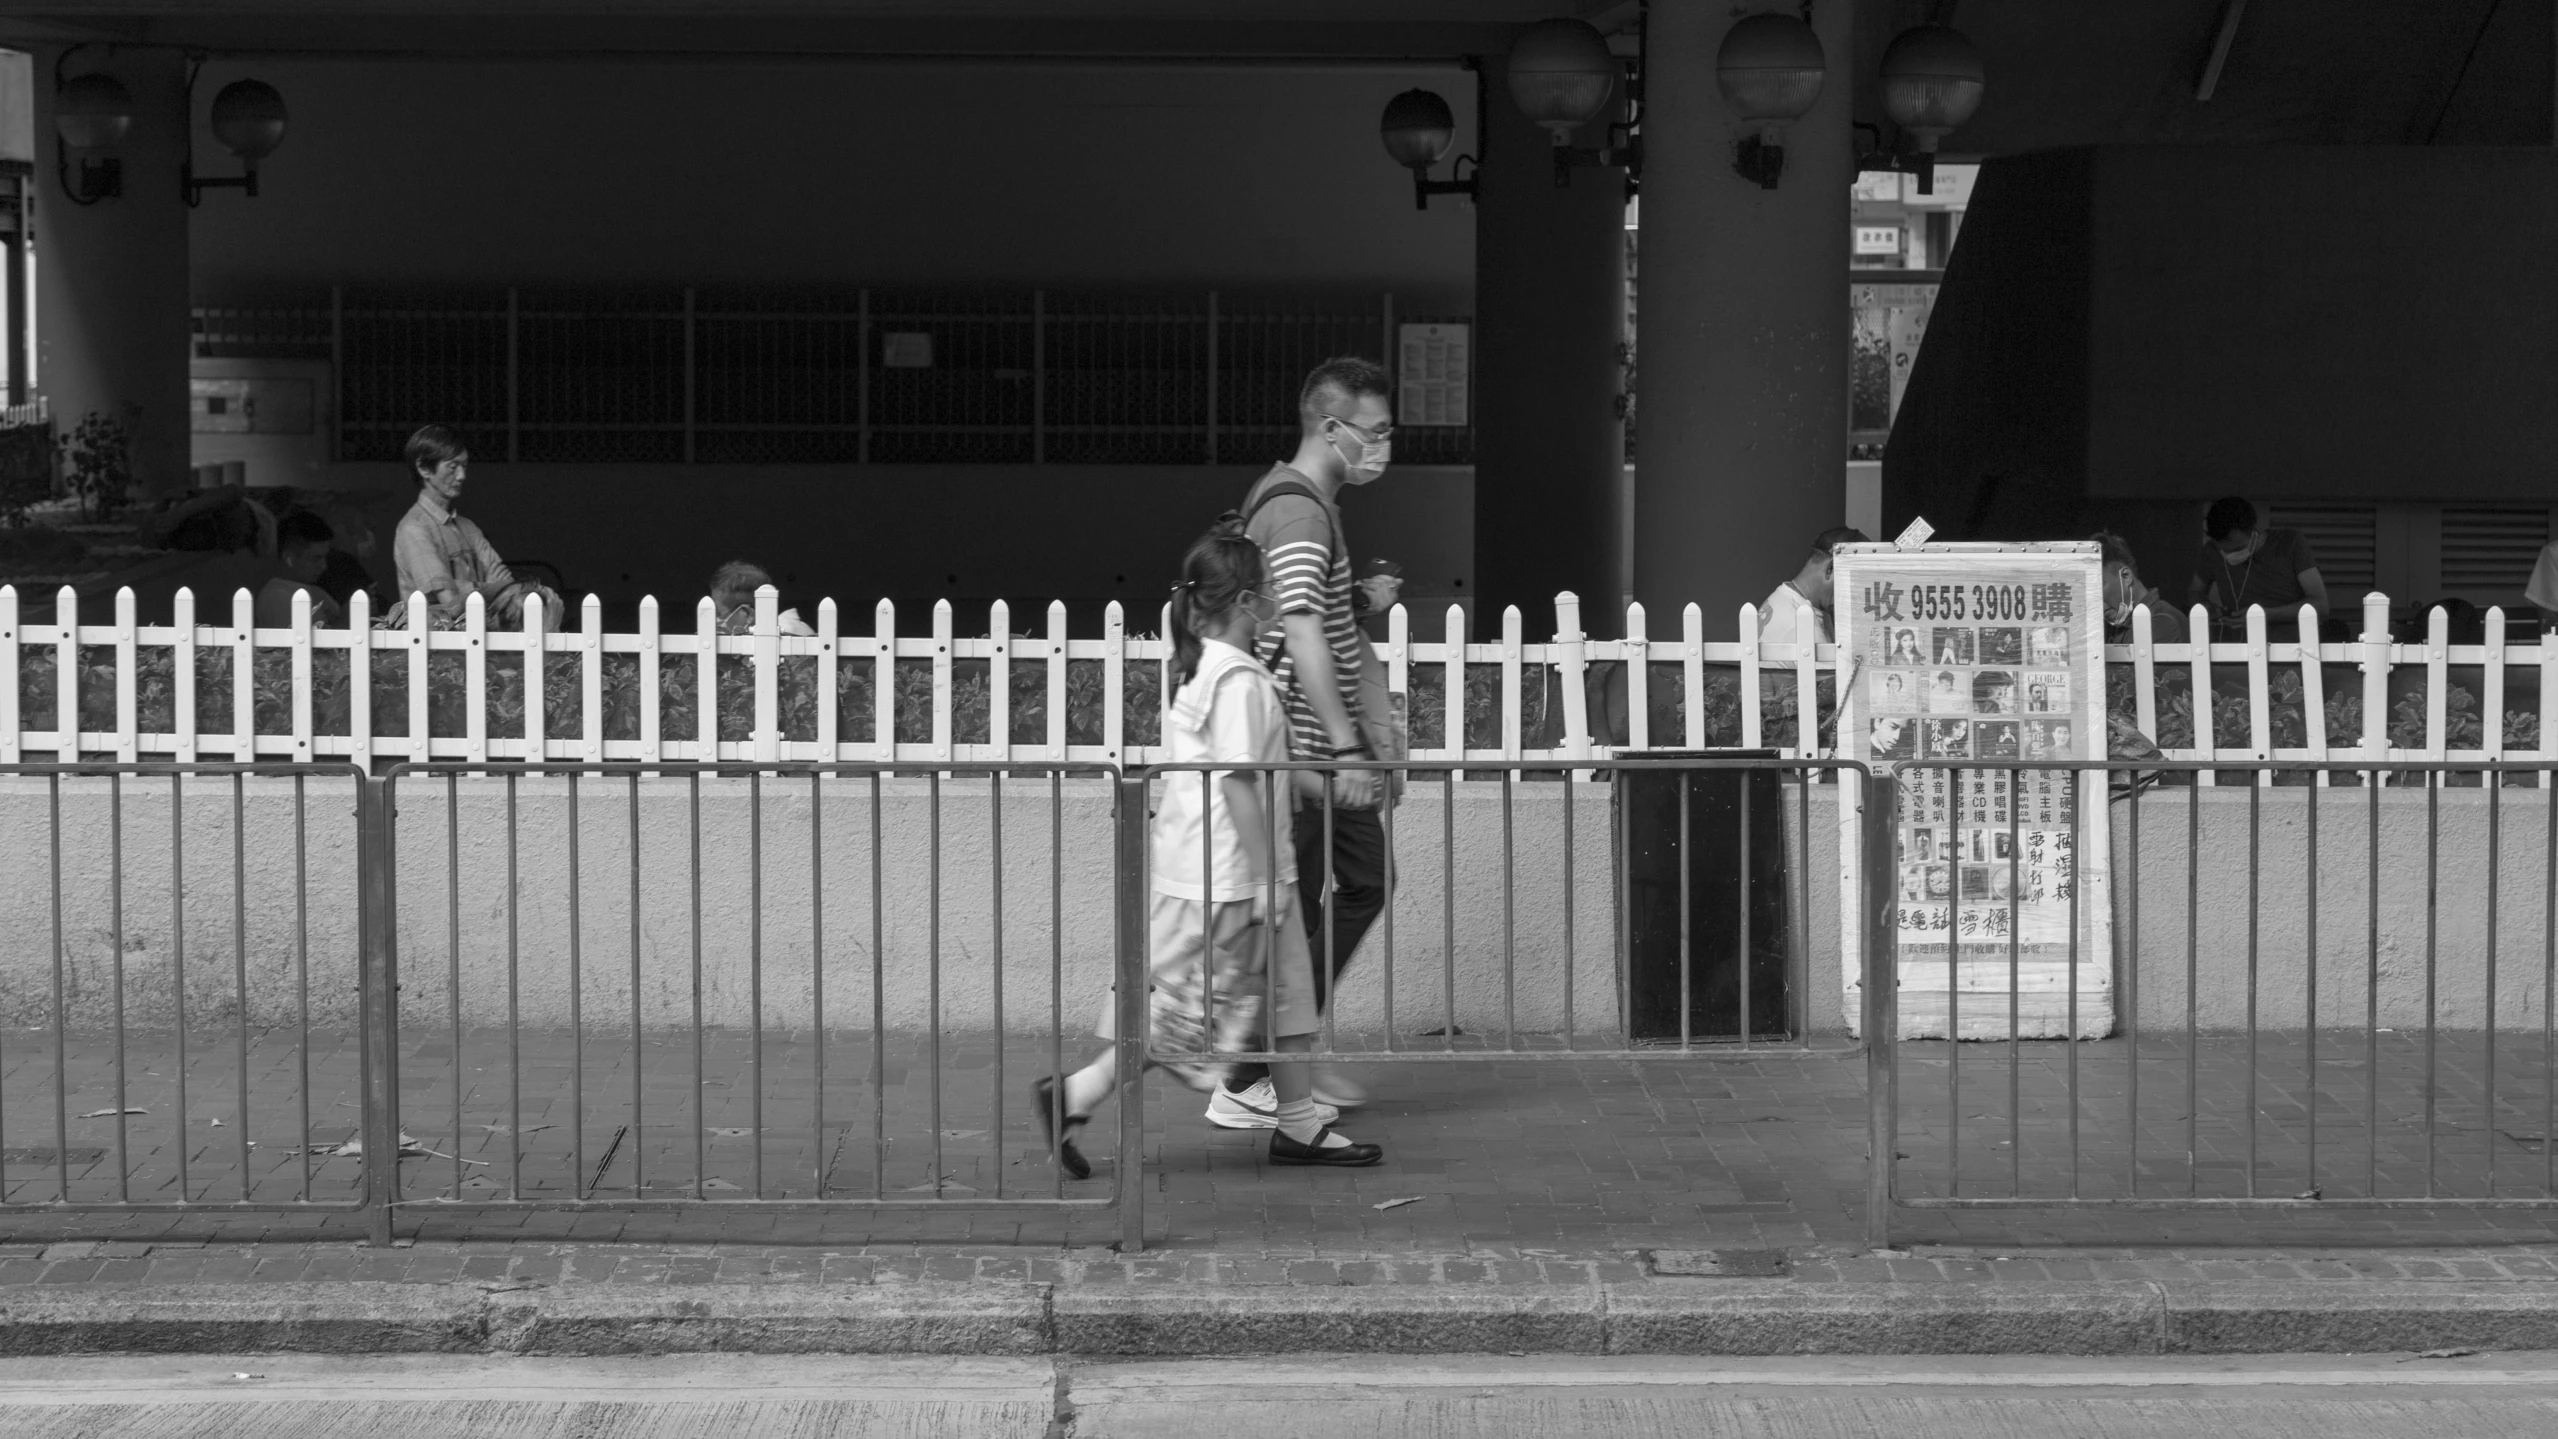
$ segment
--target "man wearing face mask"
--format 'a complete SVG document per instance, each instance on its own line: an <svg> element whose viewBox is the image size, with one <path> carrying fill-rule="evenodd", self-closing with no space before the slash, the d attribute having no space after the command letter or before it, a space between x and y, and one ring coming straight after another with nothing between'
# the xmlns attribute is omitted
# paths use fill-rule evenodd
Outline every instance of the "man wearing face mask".
<svg viewBox="0 0 2558 1439"><path fill-rule="evenodd" d="M2152 641L2161 644L2183 644L2189 639L2188 616L2139 580L2134 554L2123 536L2101 530L2090 537L2102 546L2102 580L2108 643L2128 644L2132 636L2132 617L2134 609L2145 609L2150 612Z"/></svg>
<svg viewBox="0 0 2558 1439"><path fill-rule="evenodd" d="M1276 677L1287 703L1292 758L1301 761L1366 760L1381 757L1376 726L1386 718L1362 713L1362 676L1381 691L1384 671L1357 628L1351 552L1337 504L1341 487L1375 482L1391 460L1390 375L1375 362L1345 357L1325 361L1310 373L1299 396L1300 441L1292 458L1257 481L1243 501L1248 533L1263 551L1281 616L1257 644L1258 656ZM1335 981L1386 903L1386 844L1379 809L1386 796L1380 772L1343 770L1329 778L1332 808L1329 855L1321 809L1302 809L1294 829L1303 913L1315 961L1314 987L1319 1009L1328 1007ZM1266 1127L1267 1080L1213 1096L1208 1118L1228 1128ZM1319 1069L1315 1098L1338 1108L1352 1107L1364 1097L1345 1075Z"/></svg>

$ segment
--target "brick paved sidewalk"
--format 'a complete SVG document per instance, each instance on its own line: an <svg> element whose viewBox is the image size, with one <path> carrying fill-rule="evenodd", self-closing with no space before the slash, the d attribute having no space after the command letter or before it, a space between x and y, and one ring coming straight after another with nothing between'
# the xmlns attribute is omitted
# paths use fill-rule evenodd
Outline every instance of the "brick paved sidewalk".
<svg viewBox="0 0 2558 1439"><path fill-rule="evenodd" d="M1108 1144L1095 1137L1096 1180L1061 1184L1028 1113L1028 1080L1049 1067L1046 1043L946 1035L936 1064L921 1038L829 1036L823 1057L807 1036L712 1034L703 1039L526 1033L415 1037L402 1055L403 1129L426 1154L404 1160L400 1233L434 1245L479 1240L836 1246L1004 1244L1065 1251L1115 1241L1117 1217L1104 1212L966 1210L975 1200L1107 1195ZM1866 1115L1863 1055L1836 1047L1746 1060L1396 1062L1362 1068L1379 1101L1344 1127L1387 1146L1388 1162L1370 1171L1316 1172L1268 1167L1263 1136L1206 1126L1196 1096L1159 1078L1150 1083L1145 1199L1149 1248L1237 1257L1583 1255L1596 1264L1654 1248L1845 1252L1864 1238ZM2376 1211L1902 1211L1895 1229L1911 1243L2411 1246L2524 1244L2558 1239L2558 1211L2462 1208L2457 1198L2493 1192L2510 1200L2546 1192L2546 1056L2510 1037L2500 1050L2494 1124L2474 1044L2397 1036L2377 1056L2322 1038L2318 1086L2307 1086L2298 1041L2272 1035L2256 1046L2206 1042L2190 1058L2174 1044L2144 1038L2136 1125L2124 1043L1962 1046L1962 1085L1947 1085L1945 1045L1904 1046L1900 1138L1905 1193L1943 1195L1958 1100L1964 1194L2067 1196L2074 1152L2081 1193L2164 1195L2321 1192L2445 1195L2441 1208ZM330 1152L354 1134L356 1049L349 1036L252 1032L245 1051L216 1025L191 1035L183 1071L168 1036L125 1036L122 1106L146 1112L116 1118L117 1049L106 1036L75 1037L58 1107L49 1035L0 1039L0 1134L9 1239L183 1242L354 1237L351 1221L312 1213L65 1214L50 1209L66 1170L75 1201L196 1201L347 1202L358 1192L362 1158ZM462 1208L512 1195L709 1200L693 1212L566 1212ZM826 1194L954 1201L949 1213L752 1210L748 1197L802 1198ZM180 1073L187 1079L185 1144L176 1141Z"/></svg>

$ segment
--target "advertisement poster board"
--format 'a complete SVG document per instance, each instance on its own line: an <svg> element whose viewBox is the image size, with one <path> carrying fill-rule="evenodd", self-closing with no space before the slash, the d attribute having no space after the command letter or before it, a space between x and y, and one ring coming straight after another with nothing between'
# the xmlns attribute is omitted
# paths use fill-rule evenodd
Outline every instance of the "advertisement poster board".
<svg viewBox="0 0 2558 1439"><path fill-rule="evenodd" d="M2076 1034L2096 1038L2113 1029L2105 779L2102 771L1942 770L1929 761L2103 759L2106 744L2100 551L2091 541L2035 544L1841 545L1834 554L1840 665L1839 757L1862 760L1900 791L1894 876L1902 1038L1945 1037L1950 1009L1959 1013L1960 1038L2009 1038L2011 987L2019 1037L2058 1037L2071 1032L2072 956L2076 959ZM1856 1017L1865 927L1854 911L1860 856L1850 817L1841 824L1843 943L1849 1015Z"/></svg>

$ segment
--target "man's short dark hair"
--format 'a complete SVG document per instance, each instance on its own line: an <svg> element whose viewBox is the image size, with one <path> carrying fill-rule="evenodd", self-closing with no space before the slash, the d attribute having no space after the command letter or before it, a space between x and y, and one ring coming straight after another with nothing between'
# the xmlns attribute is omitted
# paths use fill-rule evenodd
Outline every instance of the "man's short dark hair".
<svg viewBox="0 0 2558 1439"><path fill-rule="evenodd" d="M2253 532L2258 520L2258 512L2251 502L2243 498L2234 496L2218 499L2210 506L2205 519L2205 530L2210 539L2216 543L2233 536Z"/></svg>
<svg viewBox="0 0 2558 1439"><path fill-rule="evenodd" d="M1837 545L1849 543L1866 543L1870 540L1862 531L1852 527L1842 526L1823 530L1815 539L1812 546L1812 553L1824 556L1832 554Z"/></svg>
<svg viewBox="0 0 2558 1439"><path fill-rule="evenodd" d="M2137 559L2129 543L2123 536L2108 530L2100 530L2089 536L2090 540L2099 544L2102 551L2101 564L2116 565L2129 569L2137 576L2138 570Z"/></svg>
<svg viewBox="0 0 2558 1439"><path fill-rule="evenodd" d="M467 457L470 446L455 429L439 423L430 423L419 428L409 437L404 447L404 453L412 479L416 480L451 460Z"/></svg>
<svg viewBox="0 0 2558 1439"><path fill-rule="evenodd" d="M1353 407L1361 396L1391 397L1392 378L1381 365L1363 358L1344 356L1325 360L1310 372L1299 394L1301 431L1310 434L1317 430L1325 417Z"/></svg>
<svg viewBox="0 0 2558 1439"><path fill-rule="evenodd" d="M278 546L282 551L308 545L330 545L334 539L333 529L320 514L301 508L288 514L278 523Z"/></svg>

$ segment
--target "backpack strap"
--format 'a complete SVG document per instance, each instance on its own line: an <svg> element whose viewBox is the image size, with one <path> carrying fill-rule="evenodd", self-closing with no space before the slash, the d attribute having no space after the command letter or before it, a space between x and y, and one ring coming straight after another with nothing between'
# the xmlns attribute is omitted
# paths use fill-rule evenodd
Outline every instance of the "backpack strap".
<svg viewBox="0 0 2558 1439"><path fill-rule="evenodd" d="M1280 497L1300 497L1314 501L1326 516L1328 536L1328 553L1337 558L1340 553L1339 527L1331 522L1331 508L1325 504L1321 495L1309 485L1300 480L1288 479L1271 484L1252 500L1243 513L1247 528L1261 508Z"/></svg>

